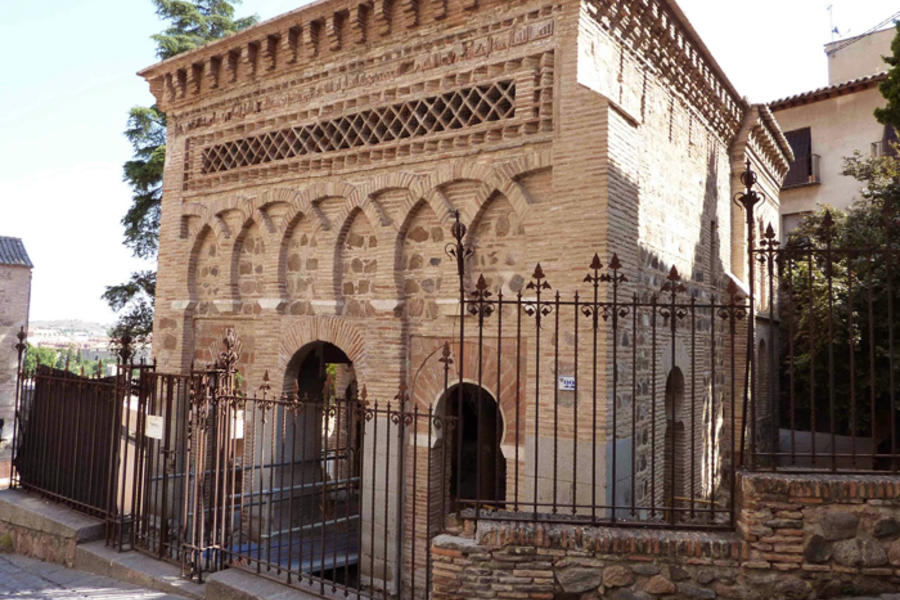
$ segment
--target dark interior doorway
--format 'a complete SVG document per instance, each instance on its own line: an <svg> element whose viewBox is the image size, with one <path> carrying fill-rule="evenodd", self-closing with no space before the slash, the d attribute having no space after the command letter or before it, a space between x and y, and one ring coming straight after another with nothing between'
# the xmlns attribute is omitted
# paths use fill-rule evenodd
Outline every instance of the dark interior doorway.
<svg viewBox="0 0 900 600"><path fill-rule="evenodd" d="M503 431L503 417L495 400L490 393L474 384L463 383L461 389L458 384L449 389L442 400L445 405L448 416L458 419L457 426L451 435L450 446L449 492L452 499L462 501L463 505L476 501L499 506L505 500L506 482L506 463L500 447Z"/></svg>
<svg viewBox="0 0 900 600"><path fill-rule="evenodd" d="M301 397L317 401L334 398L346 399L355 397L356 387L356 379L352 372L352 362L340 348L328 342L317 341L306 345L295 354L288 368L288 372L295 371L297 388Z"/></svg>
<svg viewBox="0 0 900 600"><path fill-rule="evenodd" d="M684 420L682 412L684 401L684 377L679 367L673 367L667 378L665 395L665 416L666 420L664 454L664 494L663 503L666 509L667 520L673 521L679 518L677 509L684 501L685 482L689 481L690 473L685 473L686 468L685 461L687 453Z"/></svg>
<svg viewBox="0 0 900 600"><path fill-rule="evenodd" d="M286 392L299 396L299 403L292 411L285 411L285 423L275 423L275 432L284 432L284 439L277 440L274 460L290 459L290 464L283 465L285 474L276 469L272 477L279 490L279 541L287 561L304 573L350 587L357 585L359 576L361 517L360 475L363 458L363 424L356 400L356 378L351 359L338 347L325 341L315 341L301 347L289 361L285 376ZM284 492L290 487L289 498Z"/></svg>

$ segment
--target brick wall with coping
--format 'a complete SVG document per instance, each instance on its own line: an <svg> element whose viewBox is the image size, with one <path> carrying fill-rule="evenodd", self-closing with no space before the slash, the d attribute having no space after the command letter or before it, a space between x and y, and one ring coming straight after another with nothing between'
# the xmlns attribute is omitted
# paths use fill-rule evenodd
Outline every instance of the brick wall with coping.
<svg viewBox="0 0 900 600"><path fill-rule="evenodd" d="M436 536L432 548L434 595L435 600L470 598L524 598L560 600L680 598L801 599L896 592L900 587L900 479L886 476L739 474L736 531L683 531L620 527L614 528L513 521L466 520L461 534Z"/></svg>

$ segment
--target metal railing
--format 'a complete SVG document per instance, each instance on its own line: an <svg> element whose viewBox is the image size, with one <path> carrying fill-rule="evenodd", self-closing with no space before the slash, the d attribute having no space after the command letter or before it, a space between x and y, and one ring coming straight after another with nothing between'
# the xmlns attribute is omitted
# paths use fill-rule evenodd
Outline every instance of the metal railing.
<svg viewBox="0 0 900 600"><path fill-rule="evenodd" d="M180 514L184 515L182 549L186 575L202 579L205 573L227 567L238 567L322 594L328 592L367 598L424 597L430 586L430 539L443 528L443 514L430 514L419 491L444 480L444 462L434 460L442 451L441 433L449 422L432 412L409 406L403 396L384 404L349 398L308 399L295 395L247 397L228 389L226 370L206 379L206 392L194 395L188 420L188 470Z"/></svg>
<svg viewBox="0 0 900 600"><path fill-rule="evenodd" d="M113 433L119 390L116 377L102 379L79 376L63 370L40 366L34 373L23 374L19 379L11 483L15 486L34 491L104 519L110 510Z"/></svg>
<svg viewBox="0 0 900 600"><path fill-rule="evenodd" d="M762 314L771 343L766 347L757 344L758 366L754 373L754 392L759 407L769 407L775 417L770 431L758 433L769 449L754 451L755 468L848 472L900 471L900 324L894 315L900 306L900 282L896 273L900 262L900 233L895 216L886 212L882 223L873 223L869 235L873 245L852 247L837 238L837 228L830 213L825 213L820 229L811 236L794 236L782 247L770 226L753 257L764 273L758 291L768 298L768 310Z"/></svg>
<svg viewBox="0 0 900 600"><path fill-rule="evenodd" d="M821 183L821 177L820 166L821 156L817 154L812 153L797 158L786 177L781 189L788 189Z"/></svg>
<svg viewBox="0 0 900 600"><path fill-rule="evenodd" d="M860 473L900 469L897 301L898 236L870 247L847 248L834 243L833 223L826 221L821 243L780 245L771 226L757 241L754 207L761 201L749 166L738 199L745 209L748 236L747 295L712 260L706 277L685 281L673 266L666 274L595 255L562 292L538 264L520 290L510 294L469 268L472 252L457 214L447 251L457 264L459 304L454 326L420 370L431 388L407 390L405 381L391 402L369 402L365 393L271 394L267 374L258 392L250 395L234 386L240 343L231 329L213 366L185 374L166 374L132 362L128 340L123 340L117 377L89 379L44 368L32 375L23 373L24 331L20 333L12 482L108 520L107 542L120 549L133 548L182 565L185 576L198 578L224 567L238 567L319 593L372 598L426 597L431 585L430 540L460 517L647 527L726 528L734 525L735 471L739 468Z"/></svg>
<svg viewBox="0 0 900 600"><path fill-rule="evenodd" d="M714 286L684 281L673 266L657 291L637 283L637 268L626 269L614 253L606 266L596 254L575 282L584 288L564 294L550 285L551 278L538 264L523 290L510 297L490 287L482 274L472 290L466 292L464 282L477 276L467 272L465 229L457 220L450 255L457 257L461 291L458 342L445 345L441 358L444 383L441 403L460 425L452 442L452 497L457 509L470 509L475 517L629 525L695 527L730 527L733 516L734 458L740 455L746 326L749 305L731 282L722 298Z"/></svg>

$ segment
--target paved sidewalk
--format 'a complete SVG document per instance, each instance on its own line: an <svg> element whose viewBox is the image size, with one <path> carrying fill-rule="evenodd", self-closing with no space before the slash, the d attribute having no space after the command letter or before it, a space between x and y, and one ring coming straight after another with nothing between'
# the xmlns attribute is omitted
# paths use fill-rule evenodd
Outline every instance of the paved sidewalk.
<svg viewBox="0 0 900 600"><path fill-rule="evenodd" d="M68 600L96 599L109 600L186 600L181 597L135 587L112 579L14 554L0 554L0 599L35 600L41 599Z"/></svg>

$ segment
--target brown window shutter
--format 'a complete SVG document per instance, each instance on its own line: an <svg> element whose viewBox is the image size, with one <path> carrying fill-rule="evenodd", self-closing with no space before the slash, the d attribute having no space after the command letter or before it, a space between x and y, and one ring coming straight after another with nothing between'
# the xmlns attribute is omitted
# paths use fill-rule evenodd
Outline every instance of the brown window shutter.
<svg viewBox="0 0 900 600"><path fill-rule="evenodd" d="M812 173L811 138L811 129L808 127L785 132L784 134L792 149L795 158L785 179L783 187L787 188L792 186L805 184L809 182L809 178Z"/></svg>

